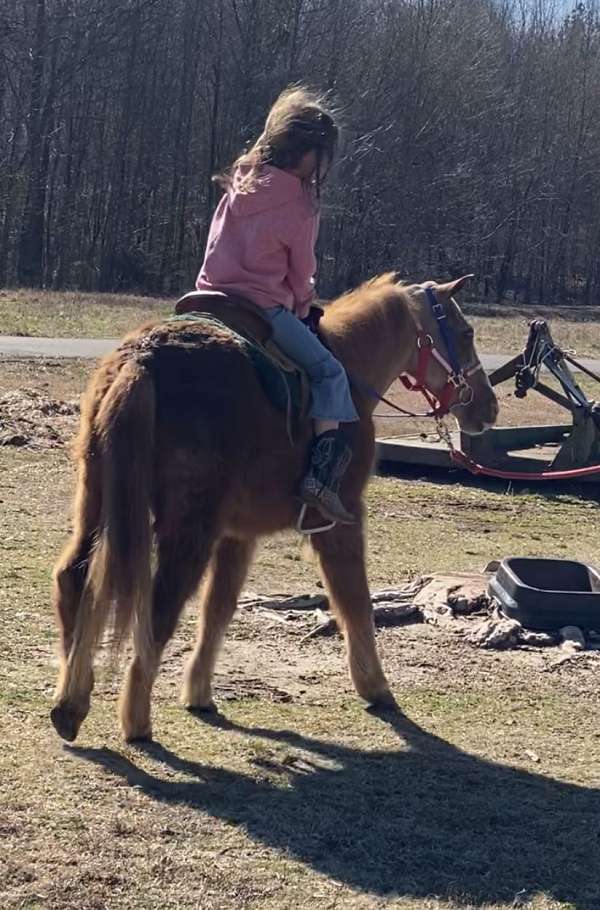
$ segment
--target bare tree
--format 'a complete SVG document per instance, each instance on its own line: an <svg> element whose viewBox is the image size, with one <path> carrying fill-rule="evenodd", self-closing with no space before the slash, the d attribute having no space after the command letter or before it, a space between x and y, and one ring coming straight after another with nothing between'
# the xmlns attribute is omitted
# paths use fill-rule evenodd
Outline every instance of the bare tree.
<svg viewBox="0 0 600 910"><path fill-rule="evenodd" d="M600 21L596 0L575 5L566 15L556 0L287 0L98 0L0 0L0 282L176 293L193 282L217 197L211 175L232 160L259 129L266 110L283 87L296 79L332 93L345 129L342 150L324 199L320 253L320 289L328 295L385 268L396 268L407 278L475 271L490 299L597 303L600 286Z"/></svg>

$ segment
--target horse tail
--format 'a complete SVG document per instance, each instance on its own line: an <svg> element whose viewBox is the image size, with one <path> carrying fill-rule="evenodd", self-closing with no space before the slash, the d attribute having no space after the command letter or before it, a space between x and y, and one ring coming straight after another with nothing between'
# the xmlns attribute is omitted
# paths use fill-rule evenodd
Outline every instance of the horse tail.
<svg viewBox="0 0 600 910"><path fill-rule="evenodd" d="M150 515L153 497L154 473L155 393L152 376L143 364L142 358L136 357L124 364L103 398L96 416L96 427L101 465L102 510L100 527L101 532L88 576L93 600L98 606L113 603L114 648L118 649L132 627L136 654L149 658L153 647L152 620L152 580L151 557L152 533Z"/></svg>

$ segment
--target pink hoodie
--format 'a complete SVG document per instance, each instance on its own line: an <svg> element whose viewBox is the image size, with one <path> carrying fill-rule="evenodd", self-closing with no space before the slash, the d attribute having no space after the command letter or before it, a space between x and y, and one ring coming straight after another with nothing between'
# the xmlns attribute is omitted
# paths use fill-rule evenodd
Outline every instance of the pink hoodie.
<svg viewBox="0 0 600 910"><path fill-rule="evenodd" d="M299 178L275 167L266 166L254 192L244 193L239 191L239 175L234 175L234 186L222 197L212 220L204 261L196 282L198 290L216 290L238 294L265 308L281 305L292 311L300 318L305 317L314 298L314 278L316 263L314 250L319 224L319 219L315 203L305 190Z"/></svg>

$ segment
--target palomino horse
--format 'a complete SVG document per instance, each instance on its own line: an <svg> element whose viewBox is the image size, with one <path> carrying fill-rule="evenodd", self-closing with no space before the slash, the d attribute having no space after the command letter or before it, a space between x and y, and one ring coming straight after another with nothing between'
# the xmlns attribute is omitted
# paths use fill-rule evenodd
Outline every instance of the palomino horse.
<svg viewBox="0 0 600 910"><path fill-rule="evenodd" d="M295 493L304 468L311 427L306 421L291 446L284 416L267 401L251 361L232 335L206 323L168 322L134 331L99 367L84 398L78 449L79 474L73 535L55 570L54 604L61 634L61 668L52 720L61 737L73 741L88 711L93 684L92 659L113 605L116 640L133 630L133 652L120 702L120 722L127 740L151 737L150 694L163 650L174 631L182 609L208 568L200 610L198 641L185 674L182 701L189 709L213 709L211 683L218 649L233 615L257 538L294 525L300 509ZM347 428L354 454L341 494L350 511L361 516L361 499L374 459L373 411L377 400L401 374L416 375L467 433L476 434L495 423L498 402L476 356L471 329L452 296L464 283L399 286L392 275L384 275L331 303L321 322L321 335L355 380L354 398L361 420ZM363 524L351 524L311 537L333 610L345 637L351 678L358 694L370 704L394 704L377 652L364 556Z"/></svg>

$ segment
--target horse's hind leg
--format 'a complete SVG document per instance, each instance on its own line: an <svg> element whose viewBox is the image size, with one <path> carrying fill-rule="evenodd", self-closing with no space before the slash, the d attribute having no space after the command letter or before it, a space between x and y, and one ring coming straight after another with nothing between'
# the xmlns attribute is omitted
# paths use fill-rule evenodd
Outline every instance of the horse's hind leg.
<svg viewBox="0 0 600 910"><path fill-rule="evenodd" d="M106 617L101 608L93 613L87 610L90 604L84 593L91 555L100 517L101 494L97 466L85 455L81 462L74 511L74 531L54 570L53 604L60 632L60 669L55 696L55 706L51 713L52 722L61 736L69 741L74 739L83 720L88 713L93 682L92 662L94 647Z"/></svg>
<svg viewBox="0 0 600 910"><path fill-rule="evenodd" d="M196 589L208 563L216 535L215 509L208 506L201 511L186 508L184 513L176 514L174 500L169 503L169 516L161 516L157 521L158 563L153 584L152 623L153 640L151 653L136 653L129 665L119 705L121 727L125 738L129 741L151 738L151 694L163 650L175 631L180 614L186 602Z"/></svg>
<svg viewBox="0 0 600 910"><path fill-rule="evenodd" d="M317 554L330 599L332 609L335 613L345 638L351 679L359 695L371 705L390 706L395 703L382 669L376 647L371 603L365 567L363 538L360 526L340 526L332 531L313 536L311 542Z"/></svg>
<svg viewBox="0 0 600 910"><path fill-rule="evenodd" d="M224 538L220 542L211 562L209 573L200 608L198 638L194 652L186 670L182 695L182 702L188 709L211 710L214 706L212 700L212 680L217 654L227 627L236 609L237 599L244 582L254 549L254 541Z"/></svg>

